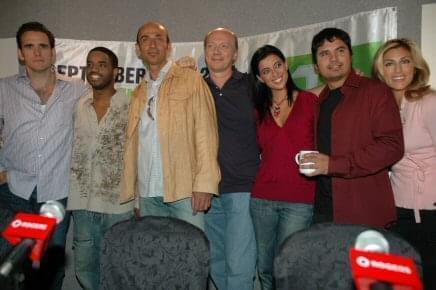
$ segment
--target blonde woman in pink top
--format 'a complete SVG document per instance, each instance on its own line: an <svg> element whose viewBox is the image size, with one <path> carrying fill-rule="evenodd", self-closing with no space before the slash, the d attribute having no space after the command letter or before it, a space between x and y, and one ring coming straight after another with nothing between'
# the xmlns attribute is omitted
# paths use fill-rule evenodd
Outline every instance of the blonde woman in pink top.
<svg viewBox="0 0 436 290"><path fill-rule="evenodd" d="M406 39L395 39L387 42L379 49L375 57L373 68L374 76L387 84L392 90L397 102L401 115L405 145L405 153L403 158L392 167L391 180L397 209L398 219L394 229L414 246L420 253L423 261L424 281L425 289L436 289L436 93L427 85L430 73L429 68L421 53L413 41Z"/></svg>

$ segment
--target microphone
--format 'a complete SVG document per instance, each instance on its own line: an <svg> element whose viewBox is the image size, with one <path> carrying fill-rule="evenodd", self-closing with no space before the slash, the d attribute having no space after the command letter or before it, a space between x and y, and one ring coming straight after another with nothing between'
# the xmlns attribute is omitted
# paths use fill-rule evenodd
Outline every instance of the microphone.
<svg viewBox="0 0 436 290"><path fill-rule="evenodd" d="M355 245L355 249L362 251L369 252L383 253L388 254L389 252L389 243L381 233L377 231L373 230L366 230L358 235L356 239Z"/></svg>
<svg viewBox="0 0 436 290"><path fill-rule="evenodd" d="M374 290L378 289L409 290L423 290L422 285L414 262L411 258L389 254L389 243L381 233L373 230L368 230L359 234L355 243L355 247L350 250L350 260L353 278L357 290Z"/></svg>
<svg viewBox="0 0 436 290"><path fill-rule="evenodd" d="M17 213L12 221L2 233L3 237L10 243L15 246L11 252L0 266L0 275L6 278L28 255L32 261L35 268L39 268L40 260L45 249L52 235L57 224L61 222L65 215L65 210L63 205L57 201L48 201L40 207L40 215L25 213Z"/></svg>

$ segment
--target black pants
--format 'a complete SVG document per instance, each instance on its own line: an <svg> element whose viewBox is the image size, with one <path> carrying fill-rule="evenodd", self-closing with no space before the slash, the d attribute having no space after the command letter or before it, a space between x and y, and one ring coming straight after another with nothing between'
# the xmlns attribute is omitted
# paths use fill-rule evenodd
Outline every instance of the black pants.
<svg viewBox="0 0 436 290"><path fill-rule="evenodd" d="M397 208L397 222L389 229L400 235L414 247L420 255L422 260L424 289L432 290L436 290L436 210L420 210L421 223L415 223L414 213L412 209Z"/></svg>

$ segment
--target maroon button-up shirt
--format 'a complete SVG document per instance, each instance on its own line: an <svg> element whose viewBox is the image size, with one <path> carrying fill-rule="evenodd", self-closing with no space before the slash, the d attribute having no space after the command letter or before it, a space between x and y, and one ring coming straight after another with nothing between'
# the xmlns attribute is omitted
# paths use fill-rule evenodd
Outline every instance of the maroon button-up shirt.
<svg viewBox="0 0 436 290"><path fill-rule="evenodd" d="M396 219L393 194L388 175L388 168L402 157L404 152L404 147L401 122L398 108L391 90L384 84L378 81L358 76L353 70L341 88L343 96L332 116L331 141L331 153L329 163L328 175L332 177L333 216L334 222L339 223L363 224L372 226L381 227ZM318 122L319 106L329 93L328 86L321 92L316 109L315 124Z"/></svg>

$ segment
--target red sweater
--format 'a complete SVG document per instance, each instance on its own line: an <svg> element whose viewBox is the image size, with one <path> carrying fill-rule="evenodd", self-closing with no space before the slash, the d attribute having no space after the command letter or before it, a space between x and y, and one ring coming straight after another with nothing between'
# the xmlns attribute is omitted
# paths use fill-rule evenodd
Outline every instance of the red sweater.
<svg viewBox="0 0 436 290"><path fill-rule="evenodd" d="M293 108L284 126L281 129L267 113L263 122L258 124L257 130L258 142L261 152L261 162L252 192L252 197L269 200L312 204L314 200L315 185L314 181L300 174L298 170L298 165L294 162L294 156L301 150L314 150L314 113L316 96L308 92L299 92Z"/></svg>

